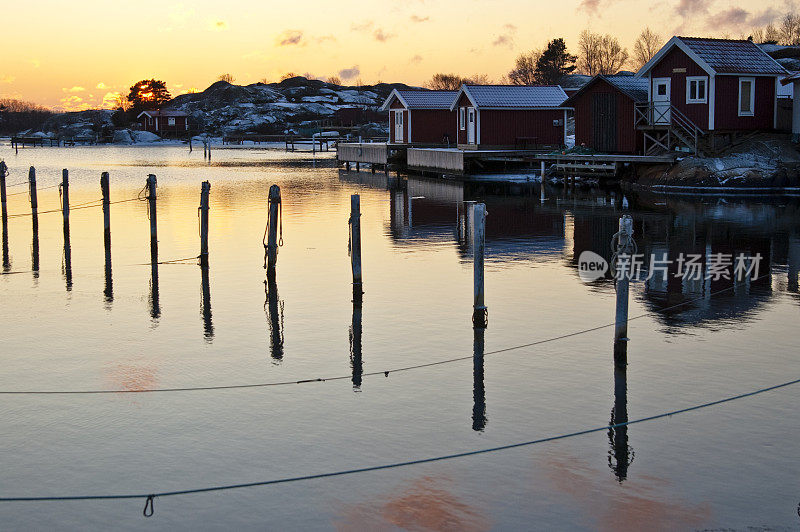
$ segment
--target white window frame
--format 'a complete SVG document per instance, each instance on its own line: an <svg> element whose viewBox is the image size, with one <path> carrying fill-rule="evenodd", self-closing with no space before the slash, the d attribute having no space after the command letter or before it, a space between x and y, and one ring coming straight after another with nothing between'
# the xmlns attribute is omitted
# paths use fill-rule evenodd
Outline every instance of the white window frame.
<svg viewBox="0 0 800 532"><path fill-rule="evenodd" d="M737 103L738 117L754 117L755 98L756 86L755 77L740 77L738 83L739 90L738 91ZM750 94L750 111L743 111L741 106L742 88L742 84L745 82L749 82L751 87Z"/></svg>
<svg viewBox="0 0 800 532"><path fill-rule="evenodd" d="M459 126L462 131L466 129L466 108L464 107L460 107L459 110Z"/></svg>
<svg viewBox="0 0 800 532"><path fill-rule="evenodd" d="M708 103L708 76L686 76L686 104L703 104ZM697 87L699 90L699 84L702 80L704 88L704 97L691 99L691 86L692 82L697 83Z"/></svg>
<svg viewBox="0 0 800 532"><path fill-rule="evenodd" d="M176 124L176 118L174 117L168 117L168 126L175 126Z"/></svg>

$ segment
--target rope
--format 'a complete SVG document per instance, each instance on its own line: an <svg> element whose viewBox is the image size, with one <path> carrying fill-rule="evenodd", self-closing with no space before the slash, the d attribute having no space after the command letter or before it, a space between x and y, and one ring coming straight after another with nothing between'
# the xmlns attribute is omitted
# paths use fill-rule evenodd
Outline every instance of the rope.
<svg viewBox="0 0 800 532"><path fill-rule="evenodd" d="M0 390L0 395L91 395L129 393L150 393L210 391L261 388L344 380L352 379L352 374L338 376L313 378L298 380L242 384L198 386L194 387L154 388L132 390L128 389L106 390L26 390L10 391ZM615 326L617 322L613 322L589 328L523 344L485 352L483 357L496 355L565 339ZM362 373L362 377L376 376L381 375L388 377L390 373L396 373L421 369L474 359L473 355L467 355L448 359L385 370ZM694 299L663 308L662 313L703 299L699 297ZM710 294L710 296L733 290L734 285ZM629 318L630 321L645 317L650 314L642 314Z"/></svg>
<svg viewBox="0 0 800 532"><path fill-rule="evenodd" d="M69 501L123 499L146 499L144 515L148 516L153 514L153 502L156 497L165 497L232 490L253 487L290 483L310 480L344 476L411 466L491 453L576 437L593 433L612 430L632 425L665 418L723 404L788 387L800 383L800 378L779 384L700 404L615 424L610 424L532 440L462 452L366 467L244 483L221 485L189 489L149 493L112 494L98 495L34 496L26 496L0 497L0 502Z"/></svg>
<svg viewBox="0 0 800 532"><path fill-rule="evenodd" d="M102 207L102 203L96 204L90 204L98 201L102 202L102 198L101 200L94 200L91 202L82 203L70 208L70 210L79 210L89 208ZM128 199L109 202L109 204L116 204L134 201L138 201L140 198L130 198ZM19 213L8 215L8 218L16 218L20 217L31 216L33 213ZM62 209L51 209L53 210L38 211L37 214L60 213Z"/></svg>

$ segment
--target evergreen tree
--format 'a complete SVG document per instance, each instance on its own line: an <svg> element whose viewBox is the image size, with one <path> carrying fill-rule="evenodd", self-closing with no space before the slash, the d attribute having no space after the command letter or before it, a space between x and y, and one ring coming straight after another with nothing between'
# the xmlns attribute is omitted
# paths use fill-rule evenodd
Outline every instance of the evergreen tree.
<svg viewBox="0 0 800 532"><path fill-rule="evenodd" d="M148 80L142 80L130 87L130 91L127 97L128 101L131 102L133 111L137 114L143 110L149 110L158 109L162 104L171 99L171 96L164 81L152 79Z"/></svg>
<svg viewBox="0 0 800 532"><path fill-rule="evenodd" d="M568 53L563 38L558 38L549 42L546 48L536 61L535 78L537 84L543 84L547 85L558 84L562 77L572 73L576 68L575 64L577 57Z"/></svg>

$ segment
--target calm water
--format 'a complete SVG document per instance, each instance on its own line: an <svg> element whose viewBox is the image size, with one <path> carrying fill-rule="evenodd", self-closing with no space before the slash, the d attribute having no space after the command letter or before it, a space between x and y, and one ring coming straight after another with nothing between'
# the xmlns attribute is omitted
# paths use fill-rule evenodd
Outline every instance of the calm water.
<svg viewBox="0 0 800 532"><path fill-rule="evenodd" d="M5 145L0 151L10 168L9 184L26 179L28 166L37 167L40 211L57 208L60 170L70 168L72 205L98 199L100 171L110 171L112 201L137 197L149 172L158 175L159 258L167 261L199 253L197 210L201 181L211 180L210 271L206 284L196 264L162 264L151 278L147 204L136 201L112 205L113 269L105 274L101 209L74 210L71 217L71 279L66 279L60 214L39 215L39 273L33 274L31 217L10 219L8 271L24 273L0 276L2 340L0 390L136 389L238 384L350 376L342 380L268 388L152 394L3 396L0 402L0 496L67 495L170 491L356 468L519 442L608 424L612 416L636 419L800 378L798 307L800 202L795 199L694 199L628 195L639 249L646 252L761 253L763 282L682 284L657 278L632 285L630 322L627 375L614 374L611 328L487 357L482 365L471 360L474 347L492 351L610 323L615 318L612 282L581 283L575 258L586 248L606 255L621 212L619 192L547 190L543 204L537 188L513 190L411 179L399 190L383 176L337 170L331 159L243 149L215 150L212 164L180 147L26 149L16 155ZM795 530L800 524L799 387L791 387L684 415L525 448L437 463L343 477L155 500L155 516L144 521L141 500L0 504L2 529L412 529L690 529L767 527ZM488 209L486 287L489 325L481 342L471 327L472 267L470 250L456 228L464 199L485 200ZM274 300L265 295L262 243L268 187L275 182L282 187L284 245L280 250ZM350 193L361 193L365 296L360 319L351 302L348 232ZM465 356L464 361L378 377L359 374ZM30 212L26 193L8 197L10 214Z"/></svg>

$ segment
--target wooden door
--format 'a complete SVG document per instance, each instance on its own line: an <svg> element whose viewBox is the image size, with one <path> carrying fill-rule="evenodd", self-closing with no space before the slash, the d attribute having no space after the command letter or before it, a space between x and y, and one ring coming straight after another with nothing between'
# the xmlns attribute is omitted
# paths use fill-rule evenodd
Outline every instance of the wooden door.
<svg viewBox="0 0 800 532"><path fill-rule="evenodd" d="M596 93L592 95L592 126L593 148L598 151L605 152L616 152L618 148L617 145L617 105L616 94L612 93Z"/></svg>

